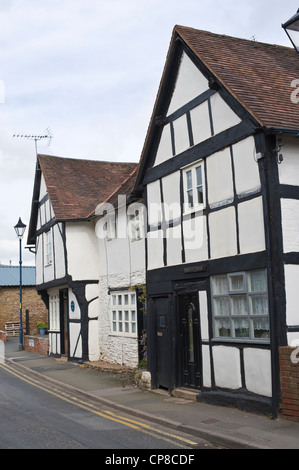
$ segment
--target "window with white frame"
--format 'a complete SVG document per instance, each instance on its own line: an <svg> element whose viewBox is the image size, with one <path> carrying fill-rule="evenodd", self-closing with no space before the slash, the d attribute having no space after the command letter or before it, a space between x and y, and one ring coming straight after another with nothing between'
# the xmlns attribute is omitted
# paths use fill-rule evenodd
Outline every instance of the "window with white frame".
<svg viewBox="0 0 299 470"><path fill-rule="evenodd" d="M113 215L107 216L107 219L103 227L106 238L107 241L111 241L111 240L116 238L116 221L114 213Z"/></svg>
<svg viewBox="0 0 299 470"><path fill-rule="evenodd" d="M45 233L45 264L47 265L51 265L53 260L53 252L52 239L52 235L51 230Z"/></svg>
<svg viewBox="0 0 299 470"><path fill-rule="evenodd" d="M205 204L205 195L204 172L204 168L202 160L201 162L189 167L184 170L184 202L185 212L191 211L204 208Z"/></svg>
<svg viewBox="0 0 299 470"><path fill-rule="evenodd" d="M123 291L119 292L113 292L111 295L112 306L111 319L111 329L112 333L122 335L137 335L137 312L136 293L131 291Z"/></svg>
<svg viewBox="0 0 299 470"><path fill-rule="evenodd" d="M252 271L235 273L213 276L211 282L213 309L214 338L223 338L263 341L269 342L270 333L269 322L268 300L267 285L267 274L266 270L256 270Z"/></svg>
<svg viewBox="0 0 299 470"><path fill-rule="evenodd" d="M143 211L142 206L140 203L129 208L128 213L128 233L131 240L132 241L136 241L140 240L144 238L144 226Z"/></svg>
<svg viewBox="0 0 299 470"><path fill-rule="evenodd" d="M49 296L49 322L50 330L53 331L59 331L60 329L60 320L59 299L59 292L51 293Z"/></svg>

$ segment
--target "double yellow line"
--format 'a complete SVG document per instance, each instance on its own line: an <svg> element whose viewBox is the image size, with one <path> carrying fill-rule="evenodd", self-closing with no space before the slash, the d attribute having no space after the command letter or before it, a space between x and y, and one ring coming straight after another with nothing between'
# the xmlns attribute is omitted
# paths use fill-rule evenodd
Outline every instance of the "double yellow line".
<svg viewBox="0 0 299 470"><path fill-rule="evenodd" d="M26 374L16 370L8 364L2 363L0 367L21 380L54 396L62 400L101 417L124 425L128 427L169 443L178 447L185 448L197 446L197 443L183 437L163 431L138 421L124 417L108 410L102 411L98 411L98 407L64 391L52 387L51 389L33 377L29 378Z"/></svg>

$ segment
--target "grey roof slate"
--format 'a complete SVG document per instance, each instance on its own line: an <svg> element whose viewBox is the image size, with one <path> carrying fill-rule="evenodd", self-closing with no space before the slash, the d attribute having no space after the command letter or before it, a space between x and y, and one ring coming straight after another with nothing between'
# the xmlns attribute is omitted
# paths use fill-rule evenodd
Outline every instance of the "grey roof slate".
<svg viewBox="0 0 299 470"><path fill-rule="evenodd" d="M20 281L19 277L20 275L19 266L0 266L0 287L9 286L20 286ZM36 282L36 271L35 267L22 266L22 286L35 286Z"/></svg>

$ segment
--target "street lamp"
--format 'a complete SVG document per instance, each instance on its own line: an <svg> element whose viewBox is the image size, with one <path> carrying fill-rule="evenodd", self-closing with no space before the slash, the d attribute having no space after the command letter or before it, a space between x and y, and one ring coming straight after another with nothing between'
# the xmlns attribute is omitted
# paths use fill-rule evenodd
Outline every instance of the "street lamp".
<svg viewBox="0 0 299 470"><path fill-rule="evenodd" d="M18 222L14 227L15 230L18 238L19 238L19 254L20 276L20 321L19 340L19 350L23 350L23 336L22 315L22 239L26 229L26 225L21 221L20 217Z"/></svg>
<svg viewBox="0 0 299 470"><path fill-rule="evenodd" d="M298 9L296 14L283 24L282 25L283 28L288 36L294 47L297 52L299 52L299 9Z"/></svg>

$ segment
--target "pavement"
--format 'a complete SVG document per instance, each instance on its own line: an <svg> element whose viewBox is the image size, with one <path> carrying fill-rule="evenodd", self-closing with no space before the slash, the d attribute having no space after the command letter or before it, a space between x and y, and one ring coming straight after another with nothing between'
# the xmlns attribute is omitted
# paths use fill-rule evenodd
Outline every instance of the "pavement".
<svg viewBox="0 0 299 470"><path fill-rule="evenodd" d="M25 350L19 351L18 338L9 337L5 347L5 360L23 370L29 372L54 384L79 393L95 400L101 404L166 427L206 440L215 445L231 449L299 449L299 422L291 421L282 416L272 420L268 416L245 412L235 408L205 404L189 399L170 396L167 392L149 391L140 390L131 380L130 374L122 368L105 370L96 364L90 363L82 365L64 360L38 354Z"/></svg>

